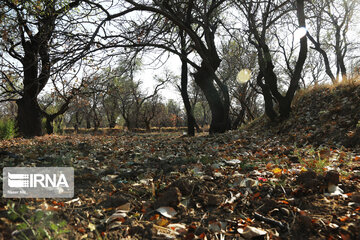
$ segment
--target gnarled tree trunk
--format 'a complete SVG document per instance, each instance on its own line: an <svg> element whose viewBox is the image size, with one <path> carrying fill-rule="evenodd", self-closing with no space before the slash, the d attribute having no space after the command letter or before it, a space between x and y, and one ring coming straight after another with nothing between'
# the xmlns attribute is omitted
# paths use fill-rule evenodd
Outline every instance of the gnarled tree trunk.
<svg viewBox="0 0 360 240"><path fill-rule="evenodd" d="M25 137L29 137L38 136L42 135L41 116L41 110L37 101L37 96L41 90L45 85L47 81L47 74L49 70L49 66L42 66L42 73L38 77L38 57L40 49L39 43L35 38L31 41L23 41L22 43L24 50L24 57L22 62L24 70L24 78L23 82L24 86L24 91L23 95L21 99L17 100L18 111L17 118L17 127L20 134ZM47 63L47 56L46 49L41 49L42 60Z"/></svg>
<svg viewBox="0 0 360 240"><path fill-rule="evenodd" d="M28 95L24 95L22 98L16 101L18 108L17 123L17 127L20 134L25 137L41 136L42 134L41 113L40 108L37 102L36 95L35 97L31 97Z"/></svg>
<svg viewBox="0 0 360 240"><path fill-rule="evenodd" d="M209 132L210 134L217 133L222 133L230 129L231 125L229 115L229 109L224 103L220 96L219 92L217 90L214 85L213 77L210 71L206 67L202 66L194 75L195 81L200 88L203 92L206 98L210 108L212 116Z"/></svg>

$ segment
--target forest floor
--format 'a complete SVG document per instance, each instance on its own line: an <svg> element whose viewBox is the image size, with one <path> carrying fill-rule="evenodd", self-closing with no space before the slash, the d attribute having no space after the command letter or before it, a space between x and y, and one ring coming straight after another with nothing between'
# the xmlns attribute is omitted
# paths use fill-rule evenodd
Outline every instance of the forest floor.
<svg viewBox="0 0 360 240"><path fill-rule="evenodd" d="M245 128L235 131L209 136L204 133L194 137L187 137L177 133L158 133L146 134L124 133L113 135L69 135L63 136L49 135L32 139L14 139L0 142L1 167L35 166L39 167L70 166L75 169L75 193L72 199L0 199L0 239L32 239L34 234L41 239L74 239L340 239L348 240L360 238L360 87L320 88L305 93L297 100L291 118L280 125L271 125L264 119L257 120Z"/></svg>

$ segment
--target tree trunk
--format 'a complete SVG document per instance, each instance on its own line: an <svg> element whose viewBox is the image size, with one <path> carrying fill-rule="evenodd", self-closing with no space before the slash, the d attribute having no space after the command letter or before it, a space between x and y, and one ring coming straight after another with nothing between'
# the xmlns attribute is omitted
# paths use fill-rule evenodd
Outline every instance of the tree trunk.
<svg viewBox="0 0 360 240"><path fill-rule="evenodd" d="M91 128L91 122L88 114L88 117L86 119L86 128L89 129Z"/></svg>
<svg viewBox="0 0 360 240"><path fill-rule="evenodd" d="M22 98L16 101L18 108L17 123L17 127L20 134L25 137L41 136L42 134L41 113L40 108L37 102L36 95L35 97L31 97L26 94Z"/></svg>
<svg viewBox="0 0 360 240"><path fill-rule="evenodd" d="M297 61L296 62L294 73L291 79L289 87L285 97L278 99L280 109L279 110L281 119L285 119L289 117L291 110L291 104L295 94L299 87L299 82L301 78L301 73L303 69L304 64L307 57L307 38L303 36L300 40L300 49ZM297 13L298 23L300 27L306 28L305 16L304 9L304 0L297 0Z"/></svg>
<svg viewBox="0 0 360 240"><path fill-rule="evenodd" d="M116 126L116 122L115 121L111 121L109 124L109 128L111 129L115 127Z"/></svg>
<svg viewBox="0 0 360 240"><path fill-rule="evenodd" d="M245 114L245 110L243 107L240 112L234 121L232 125L232 129L235 130L242 124L240 123L242 123L246 122L244 120Z"/></svg>
<svg viewBox="0 0 360 240"><path fill-rule="evenodd" d="M338 69L338 71L339 69L342 76L342 80L344 81L347 81L347 71L344 63L344 59L341 48L341 39L340 35L341 30L340 26L336 26L335 37L335 50L337 63Z"/></svg>
<svg viewBox="0 0 360 240"><path fill-rule="evenodd" d="M230 123L229 112L225 109L228 109L224 104L217 90L214 85L213 80L213 76L211 76L211 72L205 67L200 67L194 75L195 81L200 88L203 92L206 98L210 108L212 116L209 132L210 134L217 133L222 133L230 129Z"/></svg>
<svg viewBox="0 0 360 240"><path fill-rule="evenodd" d="M192 113L191 104L189 98L187 89L188 81L188 70L187 63L185 59L182 59L181 62L182 62L181 77L181 87L180 89L182 98L186 112L187 118L187 126L188 130L187 132L188 136L195 136L195 129L196 122L194 117Z"/></svg>
<svg viewBox="0 0 360 240"><path fill-rule="evenodd" d="M314 44L314 49L318 51L322 56L324 61L326 74L329 76L333 84L337 83L336 82L336 79L332 72L329 61L327 54L321 47L320 43L315 40L308 32L307 35L306 35L310 41Z"/></svg>
<svg viewBox="0 0 360 240"><path fill-rule="evenodd" d="M181 94L186 112L187 120L187 129L188 127L187 134L189 136L195 136L195 129L196 121L193 115L190 101L189 99L187 87L188 87L188 67L186 59L187 55L186 46L186 41L185 36L183 31L180 31L181 43L181 64L182 62L181 71L181 89L180 87Z"/></svg>
<svg viewBox="0 0 360 240"><path fill-rule="evenodd" d="M265 108L265 113L269 118L271 121L275 121L277 117L277 114L274 109L273 104L273 98L271 94L271 92L269 88L266 84L263 83L263 74L260 70L260 72L257 77L257 84L261 87L262 91L262 94L264 98Z"/></svg>
<svg viewBox="0 0 360 240"><path fill-rule="evenodd" d="M206 105L203 101L201 104L202 105L203 115L202 123L201 127L203 128L207 121L206 109Z"/></svg>
<svg viewBox="0 0 360 240"><path fill-rule="evenodd" d="M94 131L97 131L100 125L100 119L99 121L98 116L96 112L94 110L93 126L94 124Z"/></svg>
<svg viewBox="0 0 360 240"><path fill-rule="evenodd" d="M283 120L289 117L291 110L291 106L292 98L284 98L286 97L282 98L281 99L279 102L279 106L280 120Z"/></svg>
<svg viewBox="0 0 360 240"><path fill-rule="evenodd" d="M75 123L74 128L77 133L78 131L79 126L81 126L82 118L80 120L79 115L79 111L76 111L75 116Z"/></svg>
<svg viewBox="0 0 360 240"><path fill-rule="evenodd" d="M55 133L63 135L63 130L62 126L63 120L64 122L63 116L60 116L55 119L55 124L54 122L55 126L56 124L57 132Z"/></svg>
<svg viewBox="0 0 360 240"><path fill-rule="evenodd" d="M54 130L53 129L53 121L54 119L50 117L46 117L46 128L47 134L53 134Z"/></svg>
<svg viewBox="0 0 360 240"><path fill-rule="evenodd" d="M291 110L291 103L296 92L298 88L302 70L303 70L303 66L307 56L307 37L300 38L300 49L298 59L297 59L293 76L291 78L290 85L284 97L278 90L278 80L276 75L274 71L274 67L271 54L268 45L264 42L258 47L258 54L260 69L260 73L257 80L258 85L261 87L265 102L265 110L266 114L272 122L277 120L277 114L274 109L272 100L275 99L279 105L280 120L288 118L290 114ZM305 28L304 0L297 0L297 14L299 26ZM265 79L265 83L261 82L263 77Z"/></svg>
<svg viewBox="0 0 360 240"><path fill-rule="evenodd" d="M125 122L125 126L127 127L128 131L131 131L132 130L132 126L131 122L128 118L124 118Z"/></svg>
<svg viewBox="0 0 360 240"><path fill-rule="evenodd" d="M109 126L110 129L114 128L116 125L116 115L114 111L112 111L108 114L107 115Z"/></svg>
<svg viewBox="0 0 360 240"><path fill-rule="evenodd" d="M146 129L147 132L151 132L151 130L150 121L144 121Z"/></svg>
<svg viewBox="0 0 360 240"><path fill-rule="evenodd" d="M42 126L41 121L42 113L37 101L37 97L39 93L43 86L40 83L38 75L38 57L39 47L38 42L34 41L22 41L25 55L24 56L23 64L24 72L24 78L23 82L24 86L24 94L22 98L17 101L18 110L17 121L17 125L20 135L27 137L39 136L42 135Z"/></svg>
<svg viewBox="0 0 360 240"><path fill-rule="evenodd" d="M195 122L194 120L194 122L196 130L198 133L202 132L202 131L196 121L194 117Z"/></svg>

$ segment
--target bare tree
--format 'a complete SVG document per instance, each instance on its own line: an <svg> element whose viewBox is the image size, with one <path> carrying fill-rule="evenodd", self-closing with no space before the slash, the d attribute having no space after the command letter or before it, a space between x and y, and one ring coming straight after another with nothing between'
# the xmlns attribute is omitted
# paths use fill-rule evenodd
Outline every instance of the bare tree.
<svg viewBox="0 0 360 240"><path fill-rule="evenodd" d="M330 0L326 0L322 1L312 1L310 4L309 9L313 16L310 17L315 32L312 34L308 31L307 36L314 46L312 47L321 54L324 60L326 73L330 78L333 83L337 82L341 74L343 80L347 80L347 70L345 62L346 55L348 54L351 44L348 40L348 36L350 28L350 25L353 20L354 13L356 12L359 4L357 0L336 0L338 1ZM332 71L329 56L329 51L335 54L336 78Z"/></svg>
<svg viewBox="0 0 360 240"><path fill-rule="evenodd" d="M195 81L204 93L209 104L212 114L212 121L210 127L210 133L223 132L230 129L229 111L230 105L230 101L227 87L218 77L216 73L221 61L218 54L215 38L217 29L219 26L219 20L220 14L225 6L225 0L221 0L209 1L205 0L175 1L140 1L126 0L127 3L143 13L144 19L141 20L137 19L122 19L117 28L124 31L112 35L109 31L101 37L102 39L111 40L112 44L106 46L109 47L115 47L159 48L178 55L186 60L195 70L194 77ZM188 38L191 46L196 57L191 59L183 55L173 43L180 37L177 31L171 31L175 27L182 31ZM116 16L107 19L113 18L112 24L115 24ZM99 42L99 45L105 46L105 43ZM120 37L121 41L114 41Z"/></svg>
<svg viewBox="0 0 360 240"><path fill-rule="evenodd" d="M255 72L257 68L256 63L256 51L246 40L244 36L240 36L238 31L233 31L226 29L231 37L229 41L223 41L221 49L222 61L219 72L219 75L228 86L231 100L231 105L230 112L232 129L237 129L241 124L246 122L246 120L253 120L258 112L256 100L260 90L253 82L254 78L245 83L239 83L237 80L237 76L240 70L245 69L251 69Z"/></svg>
<svg viewBox="0 0 360 240"><path fill-rule="evenodd" d="M93 43L103 22L108 20L99 21L101 15L106 20L109 16L105 12L106 8L100 6L99 1L81 0L74 0L70 1L60 0L19 1L3 0L1 4L0 14L4 17L0 24L2 31L2 37L0 41L0 47L3 52L1 60L1 84L5 84L10 87L2 88L4 98L0 101L16 101L18 106L17 123L19 131L23 136L30 137L42 134L41 123L42 111L38 103L38 96L47 84L51 76L58 74L65 75L71 70L74 64L88 54L98 50ZM117 16L128 13L134 10L130 8L123 12L119 12ZM121 9L123 4L119 3L117 7ZM14 82L11 75L17 75Z"/></svg>
<svg viewBox="0 0 360 240"><path fill-rule="evenodd" d="M307 56L307 39L303 37L300 40L300 48L298 56L288 88L284 96L278 88L279 81L274 69L273 57L269 45L268 40L269 30L276 31L273 27L275 23L291 10L295 8L297 16L299 28L305 28L304 0L297 0L295 6L292 6L290 1L237 1L238 9L243 13L247 20L248 41L254 45L257 51L258 58L259 72L257 79L257 83L261 88L265 103L265 111L268 117L273 121L278 118L278 114L275 110L273 104L274 99L279 105L279 111L280 119L288 118L291 110L291 103L295 93L299 86L299 81L301 77L301 73Z"/></svg>
<svg viewBox="0 0 360 240"><path fill-rule="evenodd" d="M161 100L159 96L157 95L155 95L145 101L141 109L141 119L144 123L147 131L151 131L151 124L154 119L158 116L161 111L160 100Z"/></svg>

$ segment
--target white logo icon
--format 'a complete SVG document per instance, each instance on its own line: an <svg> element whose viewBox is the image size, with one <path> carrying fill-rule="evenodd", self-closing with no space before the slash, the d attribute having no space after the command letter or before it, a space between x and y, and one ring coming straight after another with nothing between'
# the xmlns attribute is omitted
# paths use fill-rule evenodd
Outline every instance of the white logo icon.
<svg viewBox="0 0 360 240"><path fill-rule="evenodd" d="M8 186L14 188L29 187L29 174L11 174L9 171L8 174Z"/></svg>

